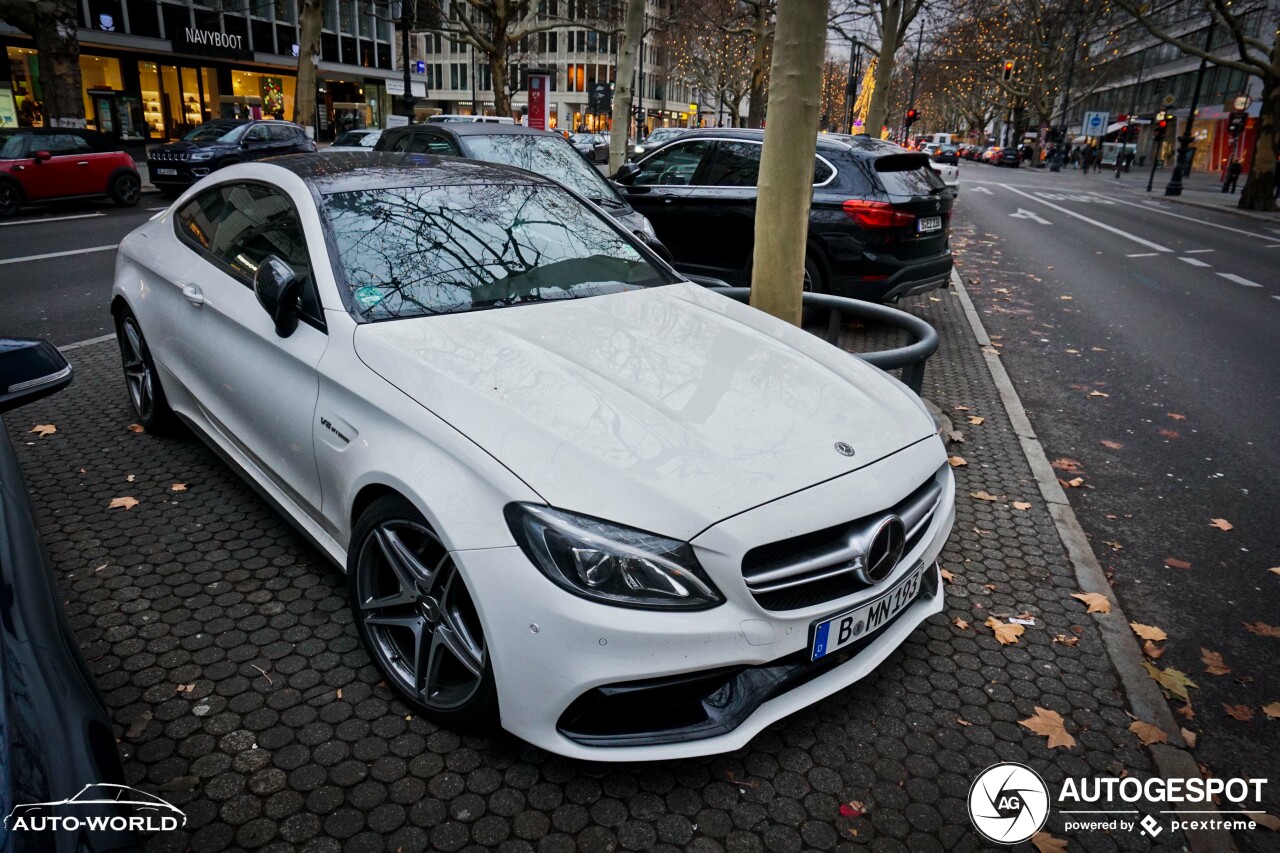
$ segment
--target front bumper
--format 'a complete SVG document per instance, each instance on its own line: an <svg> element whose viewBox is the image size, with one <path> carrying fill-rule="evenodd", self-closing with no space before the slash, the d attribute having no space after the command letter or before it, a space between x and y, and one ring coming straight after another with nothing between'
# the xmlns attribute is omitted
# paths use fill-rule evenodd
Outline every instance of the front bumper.
<svg viewBox="0 0 1280 853"><path fill-rule="evenodd" d="M158 187L173 188L185 188L193 184L210 173L213 169L212 161L195 162L179 161L148 161L148 179L151 184ZM166 170L172 170L175 174L160 174Z"/></svg>
<svg viewBox="0 0 1280 853"><path fill-rule="evenodd" d="M589 602L561 590L535 570L517 547L455 552L481 616L494 669L503 727L527 741L559 755L598 761L660 760L721 753L742 747L763 728L865 677L900 645L923 620L943 609L942 583L936 570L928 571L919 596L879 632L827 660L807 662L812 623L876 599L916 565L935 563L954 521L954 483L947 469L943 498L924 535L880 586L815 605L783 612L767 611L749 593L741 574L741 557L751 546L800 533L795 524L814 529L881 510L895 500L902 484L924 482L946 460L940 442L931 438L862 469L718 524L693 541L701 562L726 597L726 602L712 610L690 613L632 610ZM618 693L631 693L629 717L609 726Z"/></svg>

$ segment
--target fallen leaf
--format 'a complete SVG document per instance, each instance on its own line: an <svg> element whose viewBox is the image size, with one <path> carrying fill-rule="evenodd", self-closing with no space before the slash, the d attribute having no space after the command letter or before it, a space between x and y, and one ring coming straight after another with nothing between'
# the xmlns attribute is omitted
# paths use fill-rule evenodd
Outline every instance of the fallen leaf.
<svg viewBox="0 0 1280 853"><path fill-rule="evenodd" d="M1081 462L1070 458L1062 457L1052 461L1050 466L1056 469L1071 473L1079 473L1081 470Z"/></svg>
<svg viewBox="0 0 1280 853"><path fill-rule="evenodd" d="M1028 502L1018 501L1012 501L1011 506L1016 510L1025 511L1031 508L1032 504Z"/></svg>
<svg viewBox="0 0 1280 853"><path fill-rule="evenodd" d="M960 725L964 727L971 727L972 723L962 718L957 718L956 722Z"/></svg>
<svg viewBox="0 0 1280 853"><path fill-rule="evenodd" d="M1280 701L1275 701L1261 706L1261 709L1267 718L1280 719Z"/></svg>
<svg viewBox="0 0 1280 853"><path fill-rule="evenodd" d="M965 443L965 440L962 431L958 430L953 430L948 433L948 440L955 443Z"/></svg>
<svg viewBox="0 0 1280 853"><path fill-rule="evenodd" d="M1231 672L1230 668L1226 666L1220 653L1214 652L1202 647L1202 661L1206 666L1206 673L1217 676L1225 675Z"/></svg>
<svg viewBox="0 0 1280 853"><path fill-rule="evenodd" d="M171 485L171 491L176 492L183 492L187 490L187 484L183 483L175 483Z"/></svg>
<svg viewBox="0 0 1280 853"><path fill-rule="evenodd" d="M134 482L136 478L134 474L129 474L126 478L127 483L128 482Z"/></svg>
<svg viewBox="0 0 1280 853"><path fill-rule="evenodd" d="M1162 656L1164 649L1158 646L1151 640L1145 640L1142 647L1144 654L1153 659L1157 659Z"/></svg>
<svg viewBox="0 0 1280 853"><path fill-rule="evenodd" d="M1191 569L1192 563L1171 557L1164 559L1164 563L1167 567L1181 569Z"/></svg>
<svg viewBox="0 0 1280 853"><path fill-rule="evenodd" d="M1209 526L1213 527L1222 531L1229 531L1233 529L1233 525L1225 519L1221 518L1213 518L1210 522Z"/></svg>
<svg viewBox="0 0 1280 853"><path fill-rule="evenodd" d="M193 775L177 777L157 786L156 790L161 793L180 792L186 792L191 791L200 785L200 777Z"/></svg>
<svg viewBox="0 0 1280 853"><path fill-rule="evenodd" d="M956 455L948 457L948 461L952 468L964 467L968 465L967 461L963 457Z"/></svg>
<svg viewBox="0 0 1280 853"><path fill-rule="evenodd" d="M1078 488L1083 485L1085 481L1083 477L1076 477L1066 482L1069 486L1074 488Z"/></svg>
<svg viewBox="0 0 1280 853"><path fill-rule="evenodd" d="M1065 301L1069 301L1073 300L1073 296L1068 295L1064 295L1060 297L1060 299Z"/></svg>
<svg viewBox="0 0 1280 853"><path fill-rule="evenodd" d="M1245 629L1251 633L1261 636L1280 639L1280 628L1259 621L1252 623L1244 623Z"/></svg>
<svg viewBox="0 0 1280 853"><path fill-rule="evenodd" d="M1251 721L1254 716L1254 711L1250 706L1244 705L1229 705L1223 702L1223 708L1227 715L1239 721L1246 722Z"/></svg>
<svg viewBox="0 0 1280 853"><path fill-rule="evenodd" d="M108 508L122 508L129 510L140 502L133 497L125 496L123 497L112 498Z"/></svg>
<svg viewBox="0 0 1280 853"><path fill-rule="evenodd" d="M135 434L140 434L145 433L145 429L142 425L135 423L128 425L127 430Z"/></svg>
<svg viewBox="0 0 1280 853"><path fill-rule="evenodd" d="M1094 593L1076 593L1071 596L1087 604L1087 612L1094 613L1109 613L1111 609L1111 603L1106 597L1099 593Z"/></svg>
<svg viewBox="0 0 1280 853"><path fill-rule="evenodd" d="M1188 720L1194 719L1195 715L1194 711L1190 703L1188 703L1174 711L1176 713Z"/></svg>
<svg viewBox="0 0 1280 853"><path fill-rule="evenodd" d="M1075 746L1076 741L1065 729L1064 720L1057 712L1035 706L1035 714L1028 719L1019 721L1020 725L1039 735L1047 737L1048 741L1047 746L1051 749L1059 747L1071 748Z"/></svg>
<svg viewBox="0 0 1280 853"><path fill-rule="evenodd" d="M1180 729L1180 733L1188 748L1195 749L1198 738L1196 733L1184 727Z"/></svg>
<svg viewBox="0 0 1280 853"><path fill-rule="evenodd" d="M1067 842L1065 839L1057 838L1046 832L1041 831L1034 834L1030 840L1033 845L1039 853L1067 853Z"/></svg>
<svg viewBox="0 0 1280 853"><path fill-rule="evenodd" d="M336 691L336 698L338 699L342 699L343 697L343 691L340 687Z"/></svg>
<svg viewBox="0 0 1280 853"><path fill-rule="evenodd" d="M177 685L175 688L175 692L184 693L190 693L194 691L195 687L195 683L189 683L191 684Z"/></svg>
<svg viewBox="0 0 1280 853"><path fill-rule="evenodd" d="M152 713L149 711L143 711L140 715L133 720L125 733L125 737L131 739L135 739L141 736L145 731L149 722L152 718Z"/></svg>
<svg viewBox="0 0 1280 853"><path fill-rule="evenodd" d="M969 416L968 421L971 425L980 425L985 422L985 418L980 416Z"/></svg>
<svg viewBox="0 0 1280 853"><path fill-rule="evenodd" d="M1102 398L1109 398L1109 394L1095 390L1088 392L1087 397Z"/></svg>
<svg viewBox="0 0 1280 853"><path fill-rule="evenodd" d="M1109 440L1101 440L1100 444L1107 448L1115 450L1121 449L1125 446L1123 443Z"/></svg>
<svg viewBox="0 0 1280 853"><path fill-rule="evenodd" d="M944 581L950 583L955 581L955 575L948 570L944 569L940 569L940 574Z"/></svg>
<svg viewBox="0 0 1280 853"><path fill-rule="evenodd" d="M983 491L971 492L970 495L973 498L984 501L995 502L1000 501L999 497L990 494L984 490Z"/></svg>
<svg viewBox="0 0 1280 853"><path fill-rule="evenodd" d="M1156 743L1167 743L1168 739L1167 735L1163 730L1156 726L1140 720L1136 720L1129 726L1129 730L1135 734L1144 746L1149 746Z"/></svg>
<svg viewBox="0 0 1280 853"><path fill-rule="evenodd" d="M862 802L854 800L847 803L840 803L839 812L842 816L853 818L859 817L865 814L865 807Z"/></svg>
<svg viewBox="0 0 1280 853"><path fill-rule="evenodd" d="M1257 824L1273 831L1280 831L1280 819L1275 816L1268 813L1263 813L1259 814L1255 813L1251 817Z"/></svg>
<svg viewBox="0 0 1280 853"><path fill-rule="evenodd" d="M1002 645L1018 643L1018 639L1025 631L1024 626L1002 622L994 617L989 617L984 624L992 629L996 639Z"/></svg>
<svg viewBox="0 0 1280 853"><path fill-rule="evenodd" d="M40 438L42 438L57 432L57 427L53 424L37 424L30 432L38 434Z"/></svg>
<svg viewBox="0 0 1280 853"><path fill-rule="evenodd" d="M1059 644L1070 647L1074 647L1078 645L1080 638L1077 636L1068 636L1064 634L1058 634L1053 637L1053 642Z"/></svg>
<svg viewBox="0 0 1280 853"><path fill-rule="evenodd" d="M1169 439L1177 439L1181 437L1179 432L1165 428L1158 429L1158 434Z"/></svg>
<svg viewBox="0 0 1280 853"><path fill-rule="evenodd" d="M1167 413L1167 416L1172 419L1178 421L1185 420L1185 416L1180 414L1172 413Z"/></svg>
<svg viewBox="0 0 1280 853"><path fill-rule="evenodd" d="M1269 572L1280 576L1280 567L1273 567L1266 570Z"/></svg>
<svg viewBox="0 0 1280 853"><path fill-rule="evenodd" d="M1123 550L1123 546L1120 542L1111 540L1104 540L1103 543L1111 548L1112 550L1117 551Z"/></svg>
<svg viewBox="0 0 1280 853"><path fill-rule="evenodd" d="M957 627L963 630L967 630L970 626L970 623L960 617L956 617L953 621L953 624Z"/></svg>
<svg viewBox="0 0 1280 853"><path fill-rule="evenodd" d="M1188 687L1199 688L1184 672L1171 668L1160 669L1148 662L1143 662L1143 666L1151 678L1155 680L1166 694L1176 697L1189 704L1190 700L1187 691Z"/></svg>
<svg viewBox="0 0 1280 853"><path fill-rule="evenodd" d="M952 408L957 411L970 411L969 407L962 405L957 405Z"/></svg>
<svg viewBox="0 0 1280 853"><path fill-rule="evenodd" d="M1145 640L1163 641L1167 639L1167 634L1161 629L1157 627L1131 622L1130 626L1136 635Z"/></svg>

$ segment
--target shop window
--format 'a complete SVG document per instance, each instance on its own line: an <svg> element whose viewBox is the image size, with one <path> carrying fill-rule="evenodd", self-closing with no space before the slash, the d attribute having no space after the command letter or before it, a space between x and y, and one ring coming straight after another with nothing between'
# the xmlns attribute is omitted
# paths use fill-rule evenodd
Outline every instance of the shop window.
<svg viewBox="0 0 1280 853"><path fill-rule="evenodd" d="M321 38L321 52L323 61L336 62L340 62L338 46L338 39L335 33L322 33Z"/></svg>
<svg viewBox="0 0 1280 853"><path fill-rule="evenodd" d="M278 52L283 55L292 55L292 46L298 42L298 33L295 25L276 23L275 28L276 42Z"/></svg>
<svg viewBox="0 0 1280 853"><path fill-rule="evenodd" d="M341 61L343 64L354 65L358 65L357 52L357 44L355 39L347 35L340 40L341 56Z"/></svg>
<svg viewBox="0 0 1280 853"><path fill-rule="evenodd" d="M269 53L282 53L275 47L273 25L268 21L253 19L251 25L254 50Z"/></svg>
<svg viewBox="0 0 1280 853"><path fill-rule="evenodd" d="M383 69L389 69L392 67L390 47L388 44L380 43L377 46L377 67Z"/></svg>

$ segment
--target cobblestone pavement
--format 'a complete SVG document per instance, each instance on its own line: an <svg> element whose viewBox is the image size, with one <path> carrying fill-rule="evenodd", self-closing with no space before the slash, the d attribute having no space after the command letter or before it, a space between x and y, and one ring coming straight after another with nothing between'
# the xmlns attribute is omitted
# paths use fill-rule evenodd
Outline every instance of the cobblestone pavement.
<svg viewBox="0 0 1280 853"><path fill-rule="evenodd" d="M71 350L78 377L68 391L8 415L63 592L66 609L111 708L129 782L166 797L187 812L186 829L148 838L149 850L301 849L316 850L832 850L917 851L982 849L964 805L975 774L1001 759L1029 763L1053 788L1068 775L1151 774L1150 757L1130 732L1125 700L1092 620L1078 600L1072 571L954 295L945 291L907 306L939 326L943 348L930 364L925 391L964 431L956 526L942 564L956 577L947 587L947 606L865 681L767 729L740 752L699 760L608 767L557 758L500 733L461 735L411 715L384 685L360 646L345 602L344 579L196 439L133 434L114 343ZM1071 846L1089 850L1182 849L1180 836L1167 830L1155 842L1137 833L1072 835ZM1048 750L1045 739L1019 725L1037 706L1061 713L1077 746ZM1035 618L1018 643L1001 647L984 621L1021 613ZM54 423L58 433L40 440L27 432L37 423ZM121 495L140 501L132 510L107 508ZM1054 815L1046 829L1061 835L1061 817ZM978 490L999 497L995 502L970 498Z"/></svg>

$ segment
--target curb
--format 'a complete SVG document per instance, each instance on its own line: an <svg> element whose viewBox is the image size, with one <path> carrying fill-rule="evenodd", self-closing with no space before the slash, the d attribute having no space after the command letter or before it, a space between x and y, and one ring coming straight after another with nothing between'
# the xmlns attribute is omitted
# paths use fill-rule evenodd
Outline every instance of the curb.
<svg viewBox="0 0 1280 853"><path fill-rule="evenodd" d="M1274 224L1280 224L1280 212L1262 212L1243 210L1237 208L1218 205L1210 203L1186 199L1176 196L1167 197L1161 196L1163 200L1178 204L1186 205L1208 210L1215 210L1235 215L1252 220Z"/></svg>
<svg viewBox="0 0 1280 853"><path fill-rule="evenodd" d="M1153 744L1149 749L1159 774L1166 779L1202 778L1196 759L1189 753L1165 697L1142 667L1144 659L1137 641L1103 571L1033 429L1014 386L998 356L989 351L982 354L1005 409L1076 574L1081 591L1101 593L1112 603L1110 614L1093 614L1106 652L1118 674L1134 715L1139 719L1152 722L1168 735L1168 745ZM1238 853L1228 830L1182 830L1193 853ZM958 272L953 268L951 282L980 348L991 350L991 341ZM1190 819L1213 820L1217 814L1216 805L1198 804L1214 811L1214 815L1186 816Z"/></svg>

